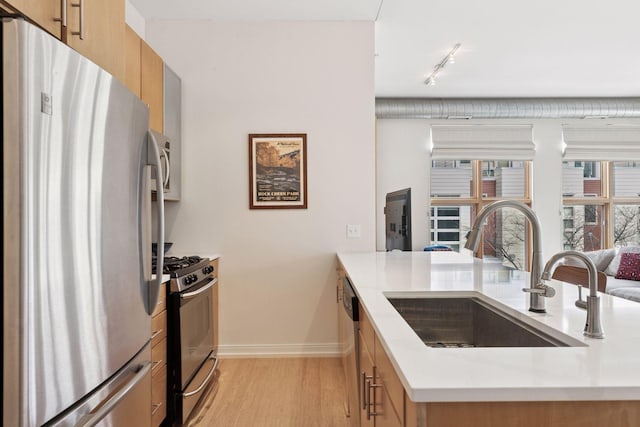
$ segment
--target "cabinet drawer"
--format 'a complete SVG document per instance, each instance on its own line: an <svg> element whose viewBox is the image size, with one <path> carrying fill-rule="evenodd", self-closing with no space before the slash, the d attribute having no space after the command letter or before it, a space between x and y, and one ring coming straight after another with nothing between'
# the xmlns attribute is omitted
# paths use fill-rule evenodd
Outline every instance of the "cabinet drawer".
<svg viewBox="0 0 640 427"><path fill-rule="evenodd" d="M400 419L401 425L404 421L404 389L399 379L391 362L382 345L379 341L377 336L375 336L375 360L378 378L378 382L382 384L383 393L387 394L395 411ZM388 408L389 404L385 406Z"/></svg>
<svg viewBox="0 0 640 427"><path fill-rule="evenodd" d="M157 345L162 339L166 337L167 319L167 314L166 309L152 318L151 335L151 346L153 347Z"/></svg>
<svg viewBox="0 0 640 427"><path fill-rule="evenodd" d="M167 405L166 404L167 389L166 385L167 381L167 369L166 364L152 376L151 403L152 423L152 427L156 427L159 426L166 416Z"/></svg>
<svg viewBox="0 0 640 427"><path fill-rule="evenodd" d="M362 339L368 350L373 357L375 354L374 340L375 334L372 326L362 306L360 304L359 309L359 327Z"/></svg>
<svg viewBox="0 0 640 427"><path fill-rule="evenodd" d="M166 338L163 338L158 344L153 347L151 352L152 366L152 375L155 375L162 367L166 365L167 345Z"/></svg>
<svg viewBox="0 0 640 427"><path fill-rule="evenodd" d="M152 316L154 316L166 309L166 288L167 284L163 283L160 288L159 296L158 298L158 302L152 314Z"/></svg>

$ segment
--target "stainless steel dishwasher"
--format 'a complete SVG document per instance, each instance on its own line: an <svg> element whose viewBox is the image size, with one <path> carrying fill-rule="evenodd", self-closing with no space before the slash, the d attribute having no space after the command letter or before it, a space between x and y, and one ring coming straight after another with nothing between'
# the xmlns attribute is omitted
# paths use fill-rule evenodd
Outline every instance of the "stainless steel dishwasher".
<svg viewBox="0 0 640 427"><path fill-rule="evenodd" d="M358 310L358 300L354 291L348 278L344 276L343 281L343 292L341 316L341 324L343 339L342 357L346 380L347 396L347 409L352 427L360 426L359 391L359 356L358 323L359 319Z"/></svg>

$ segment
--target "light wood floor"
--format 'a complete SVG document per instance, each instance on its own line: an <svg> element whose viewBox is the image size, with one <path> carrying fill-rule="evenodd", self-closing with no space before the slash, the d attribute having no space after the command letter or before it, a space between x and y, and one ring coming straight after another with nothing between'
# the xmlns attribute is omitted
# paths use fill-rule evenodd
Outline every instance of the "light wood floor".
<svg viewBox="0 0 640 427"><path fill-rule="evenodd" d="M345 397L344 376L339 358L283 358L279 359L222 359L219 366L221 374L216 392L205 397L188 424L188 427L335 427L347 427L350 421L345 415L344 405Z"/></svg>

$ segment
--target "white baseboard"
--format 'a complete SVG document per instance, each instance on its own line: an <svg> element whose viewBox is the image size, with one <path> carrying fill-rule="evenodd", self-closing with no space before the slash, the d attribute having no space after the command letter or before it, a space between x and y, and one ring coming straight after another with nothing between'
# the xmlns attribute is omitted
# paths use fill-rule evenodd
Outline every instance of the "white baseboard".
<svg viewBox="0 0 640 427"><path fill-rule="evenodd" d="M340 357L340 352L338 343L326 343L324 344L283 344L269 345L265 344L255 345L218 345L218 356L222 358L272 358L276 357L280 358L285 357Z"/></svg>

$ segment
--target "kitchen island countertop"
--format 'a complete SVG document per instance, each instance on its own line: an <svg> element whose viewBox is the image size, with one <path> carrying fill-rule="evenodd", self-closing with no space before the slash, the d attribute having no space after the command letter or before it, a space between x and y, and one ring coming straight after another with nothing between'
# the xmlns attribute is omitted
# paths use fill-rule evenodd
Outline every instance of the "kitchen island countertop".
<svg viewBox="0 0 640 427"><path fill-rule="evenodd" d="M604 339L593 339L582 336L587 312L574 306L579 292L577 286L553 280L549 283L558 291L554 298L546 298L547 314L528 312L529 295L521 290L529 285L529 273L505 270L499 265L454 252L371 252L367 253L339 253L338 258L347 273L364 308L410 399L415 402L530 401L640 400L640 304L600 293ZM426 346L388 301L387 297L415 296L425 294L445 296L450 293L460 296L474 296L495 303L517 317L535 325L551 335L564 335L577 346L567 347L496 348L432 348Z"/></svg>

